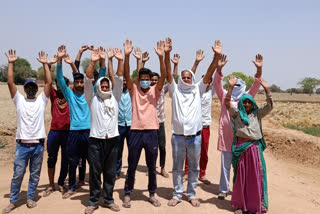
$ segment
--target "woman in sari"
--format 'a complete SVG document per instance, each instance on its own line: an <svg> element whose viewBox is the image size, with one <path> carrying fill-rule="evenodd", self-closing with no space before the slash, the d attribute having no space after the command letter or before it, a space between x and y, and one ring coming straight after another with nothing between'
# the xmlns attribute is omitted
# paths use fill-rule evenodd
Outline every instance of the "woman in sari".
<svg viewBox="0 0 320 214"><path fill-rule="evenodd" d="M267 100L267 104L263 108L258 108L257 104L250 94L245 94L241 96L237 107L230 104L232 90L238 80L233 75L229 80L229 88L225 100L225 104L230 114L232 121L232 126L234 133L234 138L232 146L232 155L233 153L232 163L234 170L234 181L231 205L237 209L234 213L239 214L244 212L253 213L265 213L268 209L268 201L267 182L266 169L263 152L266 147L261 128L261 119L271 111L273 107L272 98L270 94L268 84L262 79L260 83L263 88L264 88Z"/></svg>

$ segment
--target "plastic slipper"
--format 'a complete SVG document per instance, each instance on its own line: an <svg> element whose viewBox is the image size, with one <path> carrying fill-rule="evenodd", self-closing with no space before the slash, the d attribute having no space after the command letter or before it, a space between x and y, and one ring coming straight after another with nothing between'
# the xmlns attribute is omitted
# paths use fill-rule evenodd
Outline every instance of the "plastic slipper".
<svg viewBox="0 0 320 214"><path fill-rule="evenodd" d="M69 191L65 193L62 197L63 199L67 199L71 197L71 196L75 194L75 191Z"/></svg>
<svg viewBox="0 0 320 214"><path fill-rule="evenodd" d="M28 208L33 208L37 206L36 202L32 200L28 199L27 202L27 204L26 204Z"/></svg>
<svg viewBox="0 0 320 214"><path fill-rule="evenodd" d="M113 211L117 212L121 210L120 209L118 205L114 203L108 204L106 202L105 207L106 207Z"/></svg>
<svg viewBox="0 0 320 214"><path fill-rule="evenodd" d="M181 202L182 201L179 201L175 199L172 198L171 201L170 199L167 205L173 207L177 205L177 204Z"/></svg>
<svg viewBox="0 0 320 214"><path fill-rule="evenodd" d="M151 197L147 200L152 204L152 205L156 207L160 207L161 206L161 202L160 204L159 200L155 199L157 198Z"/></svg>
<svg viewBox="0 0 320 214"><path fill-rule="evenodd" d="M47 197L48 196L56 190L54 189L49 189L49 188L45 190L43 194L43 197Z"/></svg>
<svg viewBox="0 0 320 214"><path fill-rule="evenodd" d="M98 206L87 206L85 210L85 214L92 214L97 208L98 210Z"/></svg>
<svg viewBox="0 0 320 214"><path fill-rule="evenodd" d="M190 204L194 207L199 207L200 206L200 202L196 199L193 199L189 200Z"/></svg>
<svg viewBox="0 0 320 214"><path fill-rule="evenodd" d="M211 184L211 183L207 178L203 177L198 179L200 180L198 181L200 181L207 185Z"/></svg>
<svg viewBox="0 0 320 214"><path fill-rule="evenodd" d="M16 208L16 206L11 204L9 206L4 209L2 213L5 214L5 213L9 213Z"/></svg>
<svg viewBox="0 0 320 214"><path fill-rule="evenodd" d="M131 202L130 204L131 201L129 196L125 196L123 202L122 206L125 208L131 208Z"/></svg>

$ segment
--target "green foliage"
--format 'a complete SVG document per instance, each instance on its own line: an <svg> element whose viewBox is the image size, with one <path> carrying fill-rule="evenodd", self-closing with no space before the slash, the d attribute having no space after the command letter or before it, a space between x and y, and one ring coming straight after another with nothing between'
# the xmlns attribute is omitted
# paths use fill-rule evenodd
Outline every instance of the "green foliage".
<svg viewBox="0 0 320 214"><path fill-rule="evenodd" d="M307 134L315 136L320 137L320 127L303 127L294 125L286 124L285 127L296 130L302 131Z"/></svg>
<svg viewBox="0 0 320 214"><path fill-rule="evenodd" d="M31 69L31 65L30 64L26 59L20 58L14 63L14 82L17 84L23 84L27 78L37 77L36 76L36 72L35 72Z"/></svg>
<svg viewBox="0 0 320 214"><path fill-rule="evenodd" d="M304 94L305 93L312 94L316 88L316 87L320 85L320 80L315 78L307 77L305 78L299 82L298 81L298 85L301 85L303 89Z"/></svg>
<svg viewBox="0 0 320 214"><path fill-rule="evenodd" d="M233 73L224 77L223 80L225 82L227 82L223 85L224 89L228 89L229 85L228 84L228 80L230 77L232 75L236 76L242 79L246 84L246 90L249 90L251 87L254 81L254 78L252 76L248 76L241 72L233 72Z"/></svg>
<svg viewBox="0 0 320 214"><path fill-rule="evenodd" d="M319 88L317 89L316 90L316 94L320 94L320 88Z"/></svg>
<svg viewBox="0 0 320 214"><path fill-rule="evenodd" d="M36 77L39 80L44 80L44 70L43 66L40 67L36 70L38 70L36 74L37 74ZM56 72L55 74L56 66L54 65L52 65L50 70L52 81L54 81L56 77Z"/></svg>
<svg viewBox="0 0 320 214"><path fill-rule="evenodd" d="M6 65L2 65L0 68L0 81L3 82L7 82L7 76L8 66Z"/></svg>
<svg viewBox="0 0 320 214"><path fill-rule="evenodd" d="M270 92L274 92L278 93L282 92L282 91L279 86L278 86L274 84L273 84L269 87L270 91Z"/></svg>
<svg viewBox="0 0 320 214"><path fill-rule="evenodd" d="M89 58L84 58L81 62L81 66L83 70L84 74L85 73L91 61L91 59ZM99 62L97 62L95 66L95 68L98 72L99 66Z"/></svg>
<svg viewBox="0 0 320 214"><path fill-rule="evenodd" d="M135 69L132 74L131 77L133 82L135 82L137 77L137 70Z"/></svg>

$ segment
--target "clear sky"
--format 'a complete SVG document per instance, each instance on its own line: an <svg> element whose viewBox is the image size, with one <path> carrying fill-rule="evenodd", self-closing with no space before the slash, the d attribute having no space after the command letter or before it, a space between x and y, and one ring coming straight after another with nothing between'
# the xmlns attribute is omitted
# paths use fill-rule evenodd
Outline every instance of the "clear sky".
<svg viewBox="0 0 320 214"><path fill-rule="evenodd" d="M38 51L45 50L51 56L56 53L57 47L61 44L66 44L69 55L74 59L80 46L85 44L108 47L117 47L122 48L123 41L127 38L131 39L133 43L144 51L149 51L151 58L146 66L158 73L159 63L153 48L158 40L170 36L173 40L173 52L181 55L179 70L192 67L196 50L200 48L204 50L206 56L199 66L197 72L198 78L205 73L212 59L213 53L210 46L214 44L214 40L220 39L224 46L223 52L228 56L229 61L223 71L226 75L232 72L242 72L246 74L254 75L255 68L251 61L257 53L261 53L264 57L263 77L271 84L275 84L285 89L297 86L297 82L305 77L311 77L320 78L319 66L320 60L320 1L316 0L288 0L216 1L210 0L200 1L175 0L150 1L145 0L139 1L74 0L59 0L51 1L35 0L21 1L13 0L7 1L1 0L0 15L0 26L1 30L0 43L0 65L7 63L4 52L11 48L16 49L19 56L27 59L35 70L40 66L36 59ZM135 67L135 61L132 55L130 66L132 71ZM71 73L70 67L64 64L64 73ZM91 52L87 51L82 57L89 57Z"/></svg>

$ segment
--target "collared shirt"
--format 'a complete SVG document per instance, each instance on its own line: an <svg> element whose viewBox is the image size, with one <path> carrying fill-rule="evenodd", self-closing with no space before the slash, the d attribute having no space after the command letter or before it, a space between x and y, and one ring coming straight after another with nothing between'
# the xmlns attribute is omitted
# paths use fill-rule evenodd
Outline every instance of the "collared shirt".
<svg viewBox="0 0 320 214"><path fill-rule="evenodd" d="M207 86L208 85L203 83L203 78L197 83L195 83L196 87L190 92L183 92L173 80L169 87L169 92L172 99L172 133L180 135L194 135L202 129L202 124L201 119L202 121L201 108L201 96L204 92Z"/></svg>
<svg viewBox="0 0 320 214"><path fill-rule="evenodd" d="M168 91L168 84L166 84L163 88L161 92L160 97L157 103L157 110L159 123L163 123L165 120L164 102L164 100L165 95Z"/></svg>
<svg viewBox="0 0 320 214"><path fill-rule="evenodd" d="M110 138L115 137L119 135L118 128L118 102L120 101L123 82L123 78L116 76L115 79L115 84L113 88L113 94L110 99L112 104L114 108L114 113L110 114L106 111L105 107L104 100L99 97L94 91L94 86L92 86L92 79L85 77L86 81L85 82L85 89L86 99L89 105L91 112L91 122L90 137L101 139L105 139L106 137Z"/></svg>
<svg viewBox="0 0 320 214"><path fill-rule="evenodd" d="M121 126L131 126L132 114L132 107L131 98L128 90L124 91L126 92L122 92L121 99L119 103L119 108L118 125Z"/></svg>
<svg viewBox="0 0 320 214"><path fill-rule="evenodd" d="M202 117L202 125L205 126L210 126L211 124L212 119L211 118L211 111L212 99L215 93L213 86L212 84L209 89L204 92L201 98Z"/></svg>

